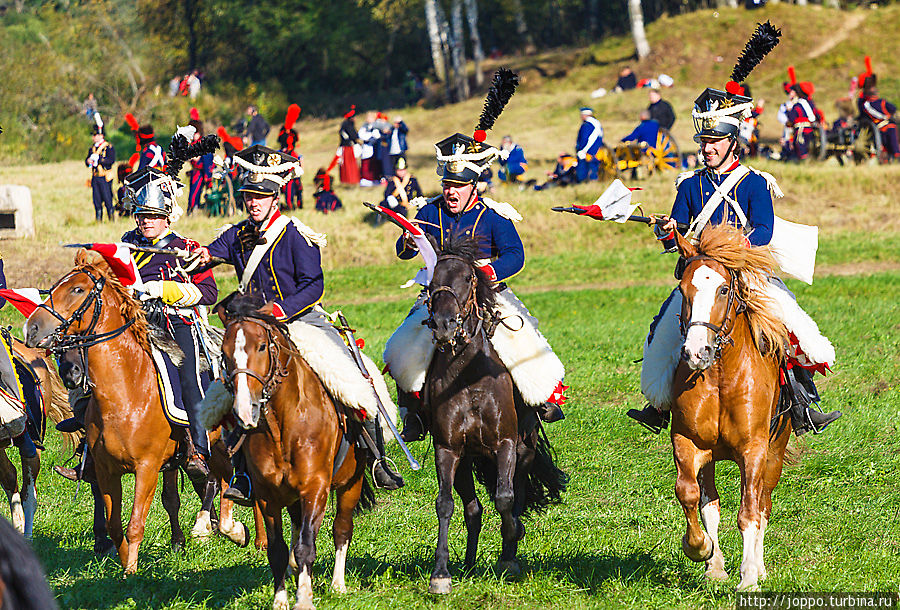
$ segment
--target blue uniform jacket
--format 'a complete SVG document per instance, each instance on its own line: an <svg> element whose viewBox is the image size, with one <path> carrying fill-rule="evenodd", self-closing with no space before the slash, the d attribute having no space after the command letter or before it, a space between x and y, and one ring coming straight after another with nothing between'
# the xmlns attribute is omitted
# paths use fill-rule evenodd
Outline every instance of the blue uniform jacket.
<svg viewBox="0 0 900 610"><path fill-rule="evenodd" d="M184 282L188 281L180 274L175 271L178 262L173 255L158 253L133 252L133 256L143 283L156 280ZM200 244L187 239L171 230L155 241L148 240L135 228L121 237L121 242L142 246L149 246L192 250ZM192 305L214 305L218 297L218 289L211 268L197 273L190 276L190 281L199 289L201 296L200 300Z"/></svg>
<svg viewBox="0 0 900 610"><path fill-rule="evenodd" d="M622 142L631 141L636 141L645 143L652 147L656 147L657 138L660 126L658 122L652 119L642 121L629 135L622 138Z"/></svg>
<svg viewBox="0 0 900 610"><path fill-rule="evenodd" d="M98 166L92 168L92 176L104 176L109 183L114 179L111 172L109 172L115 162L116 158L115 150L113 145L106 140L98 146L94 145L91 146L85 159L85 165L89 166L89 160L92 154L97 153L99 157Z"/></svg>
<svg viewBox="0 0 900 610"><path fill-rule="evenodd" d="M510 151L506 161L501 161L501 165L506 166L511 176L518 176L524 173L527 168L527 162L524 151L521 146L515 145Z"/></svg>
<svg viewBox="0 0 900 610"><path fill-rule="evenodd" d="M311 308L321 300L324 292L324 277L321 265L321 257L318 247L307 242L293 222L289 222L266 252L253 274L248 288L251 293L262 294L266 301L276 303L284 313L285 321L290 321ZM211 255L224 258L234 265L239 279L242 274L253 248L249 244L245 246L240 237L255 233L255 225L248 219L230 227L207 247Z"/></svg>
<svg viewBox="0 0 900 610"><path fill-rule="evenodd" d="M603 145L603 130L599 121L594 117L588 117L582 124L577 134L576 147L576 151L580 152L587 147L584 152L594 156ZM593 136L597 137L591 141Z"/></svg>
<svg viewBox="0 0 900 610"><path fill-rule="evenodd" d="M761 176L751 170L728 194L738 203L746 215L748 225L745 229L750 243L755 246L762 246L770 243L774 222L774 212L772 198L767 181ZM688 224L699 215L704 205L713 194L715 185L721 184L731 172L718 174L702 168L683 181L678 188L671 215L677 222ZM707 226L723 223L723 211L727 209L727 222L740 227L740 222L729 204L723 200L711 216Z"/></svg>
<svg viewBox="0 0 900 610"><path fill-rule="evenodd" d="M135 171L148 167L158 167L163 168L166 164L166 153L154 140L145 145L140 152L138 168Z"/></svg>
<svg viewBox="0 0 900 610"><path fill-rule="evenodd" d="M443 240L455 232L462 232L466 235L474 235L479 242L481 257L492 260L491 266L494 270L498 282L505 281L522 270L525 260L523 244L512 222L488 207L480 199L468 210L454 216L436 203L429 203L419 210L415 218L425 222L420 225L424 232L436 238L439 244L443 244ZM397 242L396 247L397 254L402 259L409 259L414 257L418 251L406 247L402 236Z"/></svg>

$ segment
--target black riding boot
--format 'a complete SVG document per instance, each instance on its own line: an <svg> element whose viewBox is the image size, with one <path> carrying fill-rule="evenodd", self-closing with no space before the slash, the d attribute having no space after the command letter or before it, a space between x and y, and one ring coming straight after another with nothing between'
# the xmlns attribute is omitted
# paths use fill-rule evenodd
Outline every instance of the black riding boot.
<svg viewBox="0 0 900 610"><path fill-rule="evenodd" d="M189 479L193 482L205 482L209 475L209 470L207 465L205 456L198 451L194 443L190 432L190 428L184 428L184 438L182 439L184 460L183 468Z"/></svg>
<svg viewBox="0 0 900 610"><path fill-rule="evenodd" d="M53 467L54 471L61 476L71 481L85 480L91 483L96 483L96 474L94 468L94 462L92 457L86 446L86 439L83 437L75 451L75 455L79 457L78 465L74 468L70 468L57 465Z"/></svg>
<svg viewBox="0 0 900 610"><path fill-rule="evenodd" d="M70 399L73 417L63 420L56 424L56 429L61 432L68 433L72 433L84 430L86 408L89 402L91 394L86 392L76 399ZM70 392L70 397L74 394ZM73 390L73 388L68 389Z"/></svg>
<svg viewBox="0 0 900 610"><path fill-rule="evenodd" d="M223 494L223 498L228 499L241 506L253 506L252 489L252 484L249 476L247 472L247 463L242 451L238 451L232 458L232 464L234 469L234 473L228 487Z"/></svg>
<svg viewBox="0 0 900 610"><path fill-rule="evenodd" d="M371 455L374 465L373 473L375 481L377 487L389 490L400 489L405 483L402 476L392 471L385 455L383 435L379 425L377 423L376 418L370 418L363 421L362 424L369 436L374 441L377 455ZM370 454L372 454L371 447Z"/></svg>
<svg viewBox="0 0 900 610"><path fill-rule="evenodd" d="M406 414L403 421L403 429L401 433L402 440L407 443L424 439L428 431L423 419L422 406L423 406L421 398L413 393L403 391L398 388L398 407L406 409Z"/></svg>
<svg viewBox="0 0 900 610"><path fill-rule="evenodd" d="M641 410L631 409L627 412L627 415L655 434L659 434L661 430L668 427L670 416L669 411L661 410L649 404Z"/></svg>
<svg viewBox="0 0 900 610"><path fill-rule="evenodd" d="M546 402L534 408L544 422L551 423L562 420L566 417L565 416L559 404L551 402Z"/></svg>
<svg viewBox="0 0 900 610"><path fill-rule="evenodd" d="M831 423L843 415L840 411L825 413L812 406L818 406L820 398L813 382L811 374L805 369L801 367L794 367L790 369L782 369L786 382L782 387L781 405L787 406L789 400L789 410L792 426L796 435L800 436L810 431L816 434L820 433Z"/></svg>

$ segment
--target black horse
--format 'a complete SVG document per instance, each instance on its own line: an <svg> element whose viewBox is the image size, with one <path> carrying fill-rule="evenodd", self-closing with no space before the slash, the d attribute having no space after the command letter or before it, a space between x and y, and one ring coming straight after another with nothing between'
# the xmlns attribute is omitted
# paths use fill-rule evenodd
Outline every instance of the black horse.
<svg viewBox="0 0 900 610"><path fill-rule="evenodd" d="M475 264L480 252L477 243L470 237L455 235L444 241L428 291L429 324L434 334L436 350L426 376L423 399L430 418L439 488L436 505L439 527L435 566L430 581L429 592L447 595L451 590L451 578L448 569L448 532L454 505L452 489L456 490L464 505L467 540L465 564L468 569L474 566L481 524L482 506L477 498L474 483L475 477L486 487L501 517L502 549L497 570L514 576L520 571L516 557L518 544L526 533L520 519L530 511L540 512L551 503L559 502L569 477L554 464L549 443L542 433L535 411L523 403L508 371L499 358L489 340L495 325L502 322L495 311L495 286Z"/></svg>

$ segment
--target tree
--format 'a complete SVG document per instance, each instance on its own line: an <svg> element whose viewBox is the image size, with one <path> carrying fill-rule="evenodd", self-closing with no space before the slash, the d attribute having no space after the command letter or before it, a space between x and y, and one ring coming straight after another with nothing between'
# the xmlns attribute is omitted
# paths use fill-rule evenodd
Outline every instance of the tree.
<svg viewBox="0 0 900 610"><path fill-rule="evenodd" d="M519 37L520 41L524 43L524 50L527 55L535 52L536 48L532 37L528 29L524 14L523 6L521 0L511 0L511 5L516 25L516 30Z"/></svg>
<svg viewBox="0 0 900 610"><path fill-rule="evenodd" d="M643 13L641 4L641 0L628 0L628 8L632 34L635 44L638 59L642 59L646 57L650 54L650 48L644 27Z"/></svg>
<svg viewBox="0 0 900 610"><path fill-rule="evenodd" d="M481 65L484 59L484 55L480 37L478 30L478 16L476 0L464 0L467 20L469 27L469 35L473 53L473 59L475 74L475 81L476 87L481 87L484 82L484 76L482 72Z"/></svg>
<svg viewBox="0 0 900 610"><path fill-rule="evenodd" d="M452 81L452 88L451 99L457 101L469 98L469 89L466 68L464 41L464 33L461 0L452 0L451 7L451 36L450 40Z"/></svg>
<svg viewBox="0 0 900 610"><path fill-rule="evenodd" d="M439 6L436 0L425 0L424 6L425 10L427 28L431 51L434 70L437 80L441 82L446 82L447 75L445 62L446 62L443 42L442 31L446 31L446 22L441 23L439 16Z"/></svg>

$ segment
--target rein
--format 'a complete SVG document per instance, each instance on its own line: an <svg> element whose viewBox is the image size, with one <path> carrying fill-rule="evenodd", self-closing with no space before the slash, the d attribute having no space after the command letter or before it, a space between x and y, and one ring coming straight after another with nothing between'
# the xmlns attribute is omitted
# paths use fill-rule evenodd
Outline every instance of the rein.
<svg viewBox="0 0 900 610"><path fill-rule="evenodd" d="M456 331L450 343L452 348L459 343L464 345L470 343L473 337L479 334L485 334L484 325L484 312L477 302L477 294L478 276L473 272L470 279L465 303L461 302L457 294L448 286L440 286L434 289L428 288L425 302L430 316L423 323L434 331L435 330L434 313L432 307L432 302L436 294L444 292L449 293L456 303L458 310L455 317L456 325ZM471 336L463 325L473 312L477 319L474 331ZM446 260L458 260L472 267L472 262L464 257L449 254L440 257L437 261ZM490 325L491 330L497 325Z"/></svg>
<svg viewBox="0 0 900 610"><path fill-rule="evenodd" d="M275 340L273 328L264 321L251 317L241 317L228 321L228 326L241 322L251 322L263 328L266 333L266 341L269 358L269 366L264 376L249 368L236 368L231 371L224 380L224 384L230 392L235 393L234 381L238 374L245 374L256 379L262 386L260 405L261 410L265 410L266 405L277 389L281 382L289 373L287 363L281 364L281 351L284 350L293 353L293 351L283 347Z"/></svg>
<svg viewBox="0 0 900 610"><path fill-rule="evenodd" d="M734 342L730 335L734 329L738 315L746 311L746 303L737 295L735 287L737 277L733 270L725 268L729 271L728 299L722 325L716 325L710 322L698 321L692 321L686 324L684 319L680 317L680 323L682 338L686 337L688 330L694 326L706 327L715 333L713 348L714 352L714 358L718 358L726 345L733 345ZM685 269L693 262L700 260L716 261L708 256L698 255L685 260ZM735 314L732 318L731 327L725 330L733 307Z"/></svg>

